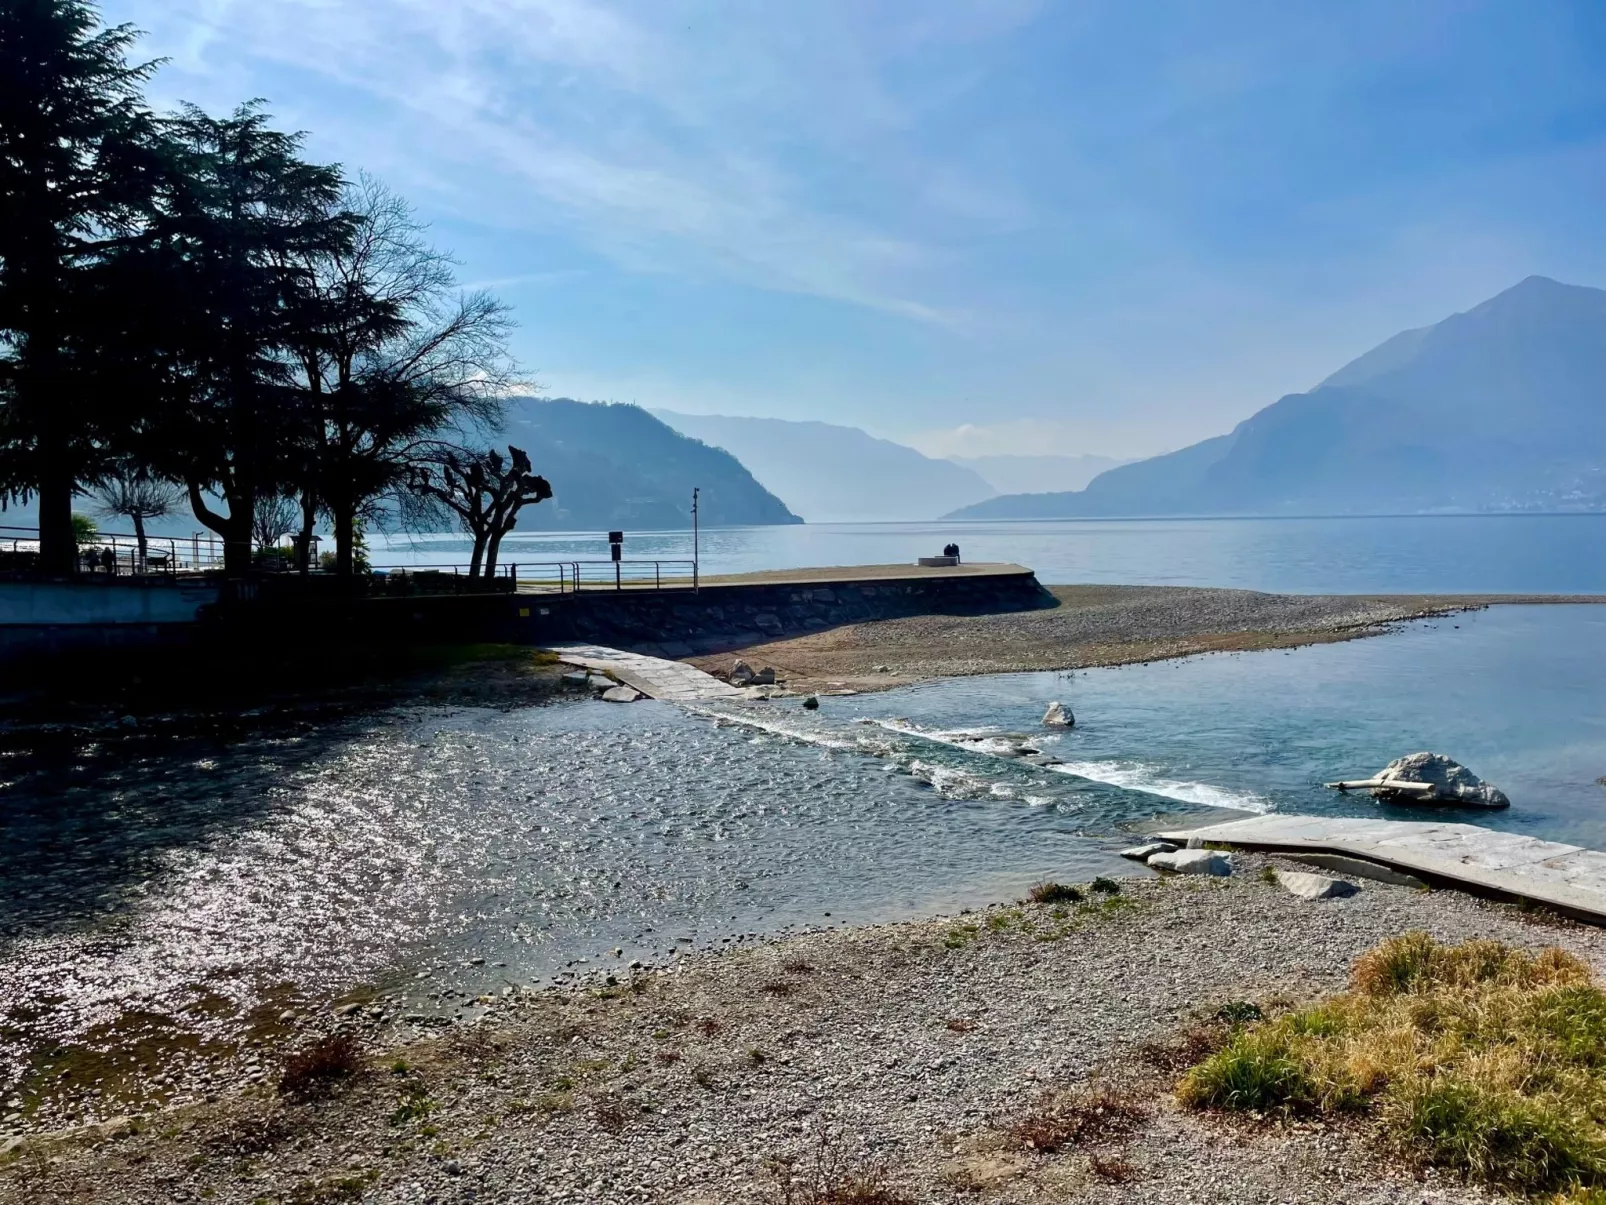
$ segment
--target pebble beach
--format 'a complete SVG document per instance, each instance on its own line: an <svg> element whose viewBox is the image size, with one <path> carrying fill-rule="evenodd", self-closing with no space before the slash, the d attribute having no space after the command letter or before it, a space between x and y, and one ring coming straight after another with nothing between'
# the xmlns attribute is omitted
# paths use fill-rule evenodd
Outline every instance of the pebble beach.
<svg viewBox="0 0 1606 1205"><path fill-rule="evenodd" d="M493 1003L474 1022L405 1040L351 1008L313 1019L305 1035L346 1031L360 1039L361 1066L312 1100L285 1094L271 1075L172 1109L63 1133L35 1133L8 1140L0 1160L0 1201L13 1202L464 1202L778 1202L831 1199L798 1195L810 1178L851 1175L892 1195L864 1200L931 1202L989 1201L1410 1202L1487 1200L1481 1192L1382 1157L1364 1127L1249 1123L1182 1111L1170 1090L1199 1032L1235 1001L1271 1012L1342 987L1355 956L1389 936L1420 929L1448 941L1491 936L1525 947L1558 944L1603 969L1606 945L1598 931L1448 891L1426 891L1359 880L1347 899L1301 900L1263 874L1267 858L1236 852L1230 878L1135 874L1057 905L1008 902L967 914L892 925L831 929L674 959L659 967L604 966L576 985L516 993ZM1048 1153L1021 1142L1021 1123L1049 1100L1101 1088L1117 1091L1133 1110L1128 1124Z"/></svg>

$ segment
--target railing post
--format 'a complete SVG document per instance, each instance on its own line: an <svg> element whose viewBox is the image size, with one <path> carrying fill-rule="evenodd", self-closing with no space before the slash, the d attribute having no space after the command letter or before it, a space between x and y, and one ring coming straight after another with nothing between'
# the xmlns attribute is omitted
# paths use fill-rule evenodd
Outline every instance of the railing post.
<svg viewBox="0 0 1606 1205"><path fill-rule="evenodd" d="M661 562L655 561L655 590L661 591L662 587L661 582Z"/></svg>

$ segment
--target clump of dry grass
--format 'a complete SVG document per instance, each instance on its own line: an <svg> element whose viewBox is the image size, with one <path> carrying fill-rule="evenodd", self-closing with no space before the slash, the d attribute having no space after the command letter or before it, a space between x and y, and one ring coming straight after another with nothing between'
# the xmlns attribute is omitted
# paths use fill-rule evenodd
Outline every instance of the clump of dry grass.
<svg viewBox="0 0 1606 1205"><path fill-rule="evenodd" d="M336 1082L356 1074L362 1067L362 1053L358 1041L350 1034L341 1033L319 1039L291 1055L285 1062L279 1084L279 1091L286 1096L304 1100L327 1094Z"/></svg>
<svg viewBox="0 0 1606 1205"><path fill-rule="evenodd" d="M1122 1139L1128 1136L1148 1119L1149 1111L1140 1103L1105 1086L1072 1092L1050 1091L1040 1098L1032 1111L1009 1126L1006 1133L1012 1143L1022 1148L1043 1153L1055 1153L1067 1147Z"/></svg>
<svg viewBox="0 0 1606 1205"><path fill-rule="evenodd" d="M1444 946L1423 933L1410 933L1383 943L1362 956L1353 967L1351 990L1315 1005L1234 1032L1227 1044L1189 1071L1178 1084L1178 1096L1189 1106L1299 1115L1370 1114L1378 1119L1387 1142L1423 1162L1456 1170L1477 1181L1523 1192L1606 1188L1606 995L1578 959L1554 947L1532 954L1486 939Z"/></svg>
<svg viewBox="0 0 1606 1205"><path fill-rule="evenodd" d="M1090 1171L1096 1178L1108 1183L1120 1184L1129 1183L1139 1178L1138 1170L1127 1160L1118 1156L1103 1156L1095 1154L1089 1158Z"/></svg>
<svg viewBox="0 0 1606 1205"><path fill-rule="evenodd" d="M768 1166L776 1186L771 1199L778 1205L916 1205L913 1198L896 1187L885 1164L869 1163L855 1157L838 1141L823 1137L807 1159L788 1157L771 1160Z"/></svg>
<svg viewBox="0 0 1606 1205"><path fill-rule="evenodd" d="M1033 885L1028 892L1028 898L1032 903L1041 904L1070 903L1080 902L1085 898L1082 890L1074 886L1050 881L1045 881Z"/></svg>

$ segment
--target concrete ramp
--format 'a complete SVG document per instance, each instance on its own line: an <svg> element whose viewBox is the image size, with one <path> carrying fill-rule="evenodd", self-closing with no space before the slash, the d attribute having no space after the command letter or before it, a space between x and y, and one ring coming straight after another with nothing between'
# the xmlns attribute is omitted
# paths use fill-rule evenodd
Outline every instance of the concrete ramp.
<svg viewBox="0 0 1606 1205"><path fill-rule="evenodd" d="M1158 836L1180 843L1192 838L1261 850L1320 851L1353 856L1490 893L1534 901L1597 923L1606 923L1606 852L1461 823L1411 822L1272 813L1195 829L1167 831Z"/></svg>
<svg viewBox="0 0 1606 1205"><path fill-rule="evenodd" d="M679 702L694 702L718 699L740 699L745 697L741 690L685 663L621 650L599 645L573 644L550 646L550 650L565 664L608 675L654 699Z"/></svg>

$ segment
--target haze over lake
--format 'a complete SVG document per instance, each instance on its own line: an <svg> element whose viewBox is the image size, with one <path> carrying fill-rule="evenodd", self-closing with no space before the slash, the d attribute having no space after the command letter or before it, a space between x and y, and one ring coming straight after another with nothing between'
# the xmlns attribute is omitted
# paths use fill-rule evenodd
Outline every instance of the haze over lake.
<svg viewBox="0 0 1606 1205"><path fill-rule="evenodd" d="M701 534L701 562L704 575L817 566L912 562L956 540L969 561L1011 561L1032 567L1045 584L1091 583L1220 586L1283 592L1369 592L1606 593L1606 514L1571 514L1297 518L1239 518L830 524L706 529ZM502 560L535 571L541 562L607 559L606 533L512 533L504 543ZM376 565L447 564L467 561L467 541L455 534L412 536L369 537ZM691 532L626 532L626 558L690 558Z"/></svg>

